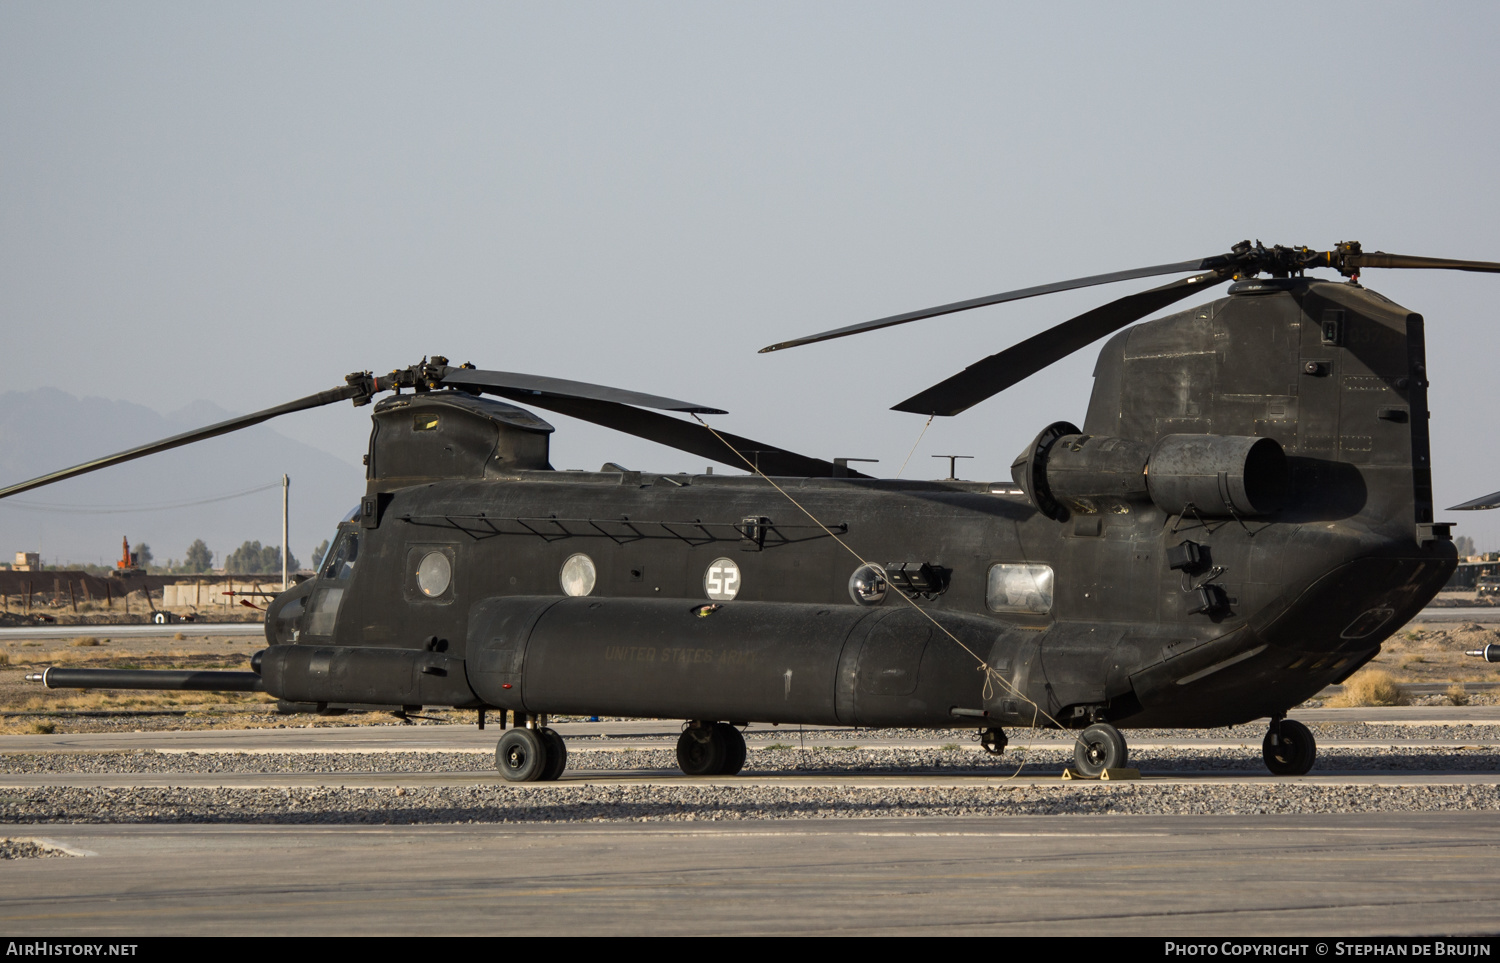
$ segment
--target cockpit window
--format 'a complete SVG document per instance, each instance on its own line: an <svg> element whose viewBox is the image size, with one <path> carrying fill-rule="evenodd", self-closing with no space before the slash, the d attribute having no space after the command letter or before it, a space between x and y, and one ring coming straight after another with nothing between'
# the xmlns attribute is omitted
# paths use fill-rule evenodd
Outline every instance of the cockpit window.
<svg viewBox="0 0 1500 963"><path fill-rule="evenodd" d="M346 580L351 576L358 557L358 534L351 532L343 535L328 555L323 565L321 576L324 579Z"/></svg>

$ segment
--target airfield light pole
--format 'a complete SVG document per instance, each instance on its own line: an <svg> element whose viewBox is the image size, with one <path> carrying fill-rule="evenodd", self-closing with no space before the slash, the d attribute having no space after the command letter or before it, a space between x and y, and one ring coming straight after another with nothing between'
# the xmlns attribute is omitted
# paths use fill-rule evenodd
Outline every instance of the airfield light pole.
<svg viewBox="0 0 1500 963"><path fill-rule="evenodd" d="M286 591L289 583L288 562L289 554L288 543L288 510L289 476L283 473L282 486L282 581L282 592Z"/></svg>

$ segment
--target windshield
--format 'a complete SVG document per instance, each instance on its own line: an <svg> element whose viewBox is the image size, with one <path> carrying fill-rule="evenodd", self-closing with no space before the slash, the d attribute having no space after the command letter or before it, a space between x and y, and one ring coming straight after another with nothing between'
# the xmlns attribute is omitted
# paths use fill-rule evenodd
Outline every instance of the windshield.
<svg viewBox="0 0 1500 963"><path fill-rule="evenodd" d="M351 576L358 557L358 534L353 531L342 534L325 558L320 575L324 579L346 580Z"/></svg>

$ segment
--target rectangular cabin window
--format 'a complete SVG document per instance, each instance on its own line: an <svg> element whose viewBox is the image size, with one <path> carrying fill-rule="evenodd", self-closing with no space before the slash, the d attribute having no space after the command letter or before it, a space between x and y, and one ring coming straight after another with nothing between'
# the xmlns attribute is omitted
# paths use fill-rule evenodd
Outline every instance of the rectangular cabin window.
<svg viewBox="0 0 1500 963"><path fill-rule="evenodd" d="M1032 614L1048 614L1053 601L1053 572L1049 565L1030 563L1000 563L990 566L987 583L987 604L990 611Z"/></svg>
<svg viewBox="0 0 1500 963"><path fill-rule="evenodd" d="M439 423L439 414L430 412L422 412L413 415L413 431L430 431L437 430Z"/></svg>

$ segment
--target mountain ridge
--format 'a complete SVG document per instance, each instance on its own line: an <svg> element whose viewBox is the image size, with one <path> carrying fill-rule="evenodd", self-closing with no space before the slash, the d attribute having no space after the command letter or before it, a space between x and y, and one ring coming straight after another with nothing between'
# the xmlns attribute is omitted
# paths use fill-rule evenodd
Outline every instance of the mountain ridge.
<svg viewBox="0 0 1500 963"><path fill-rule="evenodd" d="M202 538L214 552L216 563L245 541L281 544L280 478L284 472L291 477L289 512L292 553L305 561L358 499L363 489L363 469L326 451L284 436L266 424L92 473L0 501L0 562L20 551L41 551L46 564L106 562L118 557L121 536L149 544L158 564L182 556L193 539ZM165 414L140 404L94 396L80 397L55 387L0 393L0 484L9 484L231 417L233 413L206 399L196 400ZM264 486L268 490L205 504L187 505Z"/></svg>

